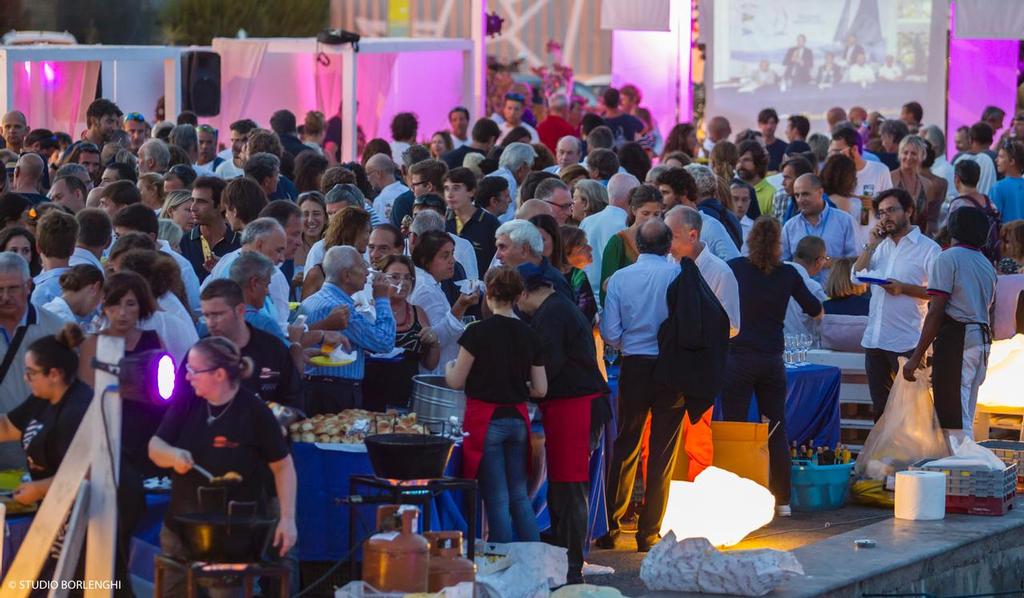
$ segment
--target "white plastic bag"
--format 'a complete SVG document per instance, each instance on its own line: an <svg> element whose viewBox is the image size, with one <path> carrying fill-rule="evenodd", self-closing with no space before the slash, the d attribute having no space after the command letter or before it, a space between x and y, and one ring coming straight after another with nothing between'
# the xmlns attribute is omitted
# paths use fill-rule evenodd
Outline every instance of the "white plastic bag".
<svg viewBox="0 0 1024 598"><path fill-rule="evenodd" d="M804 575L804 569L792 553L768 549L719 552L704 538L689 538L678 542L673 532L669 532L659 543L654 546L641 563L640 578L650 591L693 592L750 596L763 596L795 576Z"/></svg>
<svg viewBox="0 0 1024 598"><path fill-rule="evenodd" d="M949 453L935 410L930 388L930 369L917 370L915 383L905 380L902 375L902 369L907 360L901 356L899 360L899 368L883 414L871 431L856 461L855 474L860 479L883 480L899 471L906 470L912 464L922 460L944 457Z"/></svg>
<svg viewBox="0 0 1024 598"><path fill-rule="evenodd" d="M989 449L980 445L968 438L961 440L955 437L949 437L953 455L927 463L928 467L936 467L949 468L971 466L981 466L993 471L1001 471L1006 468L1006 464Z"/></svg>

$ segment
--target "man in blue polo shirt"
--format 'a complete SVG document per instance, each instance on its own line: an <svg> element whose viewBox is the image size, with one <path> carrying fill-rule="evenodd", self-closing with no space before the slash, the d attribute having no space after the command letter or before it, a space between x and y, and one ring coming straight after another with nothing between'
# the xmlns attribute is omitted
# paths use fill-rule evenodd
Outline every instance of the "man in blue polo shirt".
<svg viewBox="0 0 1024 598"><path fill-rule="evenodd" d="M220 208L221 195L226 184L220 177L198 177L193 185L190 209L196 224L180 241L180 252L191 264L201 283L207 277L221 256L240 248L240 234L232 230L225 220Z"/></svg>
<svg viewBox="0 0 1024 598"><path fill-rule="evenodd" d="M794 183L794 195L800 212L785 223L782 234L782 258L786 261L792 260L800 240L807 236L816 236L824 240L828 258L856 257L857 253L854 231L854 219L843 210L829 207L824 200L821 180L815 174L803 174ZM825 268L812 278L823 283L827 278L830 268Z"/></svg>

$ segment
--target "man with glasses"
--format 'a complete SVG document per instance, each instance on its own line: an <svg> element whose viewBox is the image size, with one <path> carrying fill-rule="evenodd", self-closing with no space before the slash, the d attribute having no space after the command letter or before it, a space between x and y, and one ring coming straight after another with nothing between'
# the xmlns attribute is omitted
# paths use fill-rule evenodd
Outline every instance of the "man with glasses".
<svg viewBox="0 0 1024 598"><path fill-rule="evenodd" d="M835 258L842 257L853 257L857 255L854 220L847 212L828 206L824 200L821 179L812 174L804 174L794 181L794 193L799 212L784 224L782 234L782 259L787 260L793 259L798 244L804 237L811 236L819 237L824 241L827 255ZM826 281L830 268L826 266L812 277L820 283Z"/></svg>
<svg viewBox="0 0 1024 598"><path fill-rule="evenodd" d="M203 124L196 127L198 142L198 157L194 166L198 174L214 175L216 168L226 161L217 155L218 133L217 129L207 124Z"/></svg>
<svg viewBox="0 0 1024 598"><path fill-rule="evenodd" d="M144 116L138 112L130 112L124 116L124 130L128 133L132 152L137 155L141 146L150 138L151 127Z"/></svg>
<svg viewBox="0 0 1024 598"><path fill-rule="evenodd" d="M537 187L534 193L535 198L547 204L551 209L553 216L560 225L566 224L568 218L571 214L572 202L572 195L569 186L558 178L544 179Z"/></svg>
<svg viewBox="0 0 1024 598"><path fill-rule="evenodd" d="M83 135L82 139L90 142L99 147L111 139L115 132L121 129L121 124L123 113L117 105L109 100L102 98L92 101L87 110L87 129Z"/></svg>
<svg viewBox="0 0 1024 598"><path fill-rule="evenodd" d="M914 202L908 193L900 189L882 191L873 202L879 220L852 269L853 283L858 275L888 280L886 285L872 284L868 321L861 343L865 350L865 368L876 421L882 414L895 377L899 372L898 357L909 357L919 340L928 305L929 272L941 248L911 223L914 213Z"/></svg>
<svg viewBox="0 0 1024 598"><path fill-rule="evenodd" d="M18 254L7 252L0 254L0 413L6 413L22 403L31 393L27 384L24 355L28 347L39 338L57 333L63 327L63 321L48 310L35 308L30 302L31 278L28 262ZM2 443L0 447L0 468L24 468L24 454L19 443Z"/></svg>

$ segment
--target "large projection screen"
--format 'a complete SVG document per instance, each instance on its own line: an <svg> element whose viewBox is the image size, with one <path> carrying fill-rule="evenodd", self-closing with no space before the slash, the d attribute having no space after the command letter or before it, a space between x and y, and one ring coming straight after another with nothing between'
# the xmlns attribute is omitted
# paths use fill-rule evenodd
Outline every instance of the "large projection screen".
<svg viewBox="0 0 1024 598"><path fill-rule="evenodd" d="M926 123L945 123L948 2L940 0L703 0L701 32L706 32L707 61L706 76L707 117L724 116L730 120L733 131L756 127L756 116L760 109L773 106L781 115L803 114L811 120L812 130L825 131L824 113L834 105L846 109L858 105L892 118L898 116L901 105L914 99L922 104Z"/></svg>

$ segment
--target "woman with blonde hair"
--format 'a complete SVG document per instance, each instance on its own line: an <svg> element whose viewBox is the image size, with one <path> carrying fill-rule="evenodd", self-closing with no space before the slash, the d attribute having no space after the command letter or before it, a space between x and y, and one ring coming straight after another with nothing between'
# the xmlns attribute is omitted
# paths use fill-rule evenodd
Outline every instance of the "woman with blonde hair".
<svg viewBox="0 0 1024 598"><path fill-rule="evenodd" d="M141 202L155 211L163 210L164 205L164 199L165 195L163 185L163 176L155 172L150 172L139 175L137 183L137 187L141 196Z"/></svg>
<svg viewBox="0 0 1024 598"><path fill-rule="evenodd" d="M852 274L855 258L846 257L831 260L832 267L824 287L825 294L830 298L823 303L825 314L868 316L870 297L868 293L867 285L852 283Z"/></svg>

